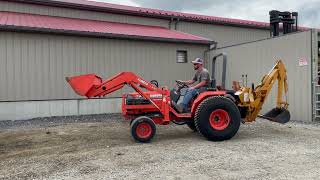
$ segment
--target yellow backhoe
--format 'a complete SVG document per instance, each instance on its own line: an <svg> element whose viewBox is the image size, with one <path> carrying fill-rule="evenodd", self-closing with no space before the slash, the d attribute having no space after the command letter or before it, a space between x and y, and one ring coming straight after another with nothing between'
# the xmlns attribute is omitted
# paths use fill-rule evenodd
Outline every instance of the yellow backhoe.
<svg viewBox="0 0 320 180"><path fill-rule="evenodd" d="M238 82L233 82L233 89L236 90L236 94L239 98L239 102L238 106L246 110L245 122L252 122L258 117L281 123L287 123L290 119L290 114L288 110L288 105L287 96L288 88L286 71L284 63L279 59L274 66L267 75L263 77L260 85L255 88L245 87L240 87ZM258 114L262 108L262 107L271 91L273 86L276 81L278 82L277 99L277 103L276 107L264 115L260 115ZM285 96L285 100L283 102L283 91Z"/></svg>

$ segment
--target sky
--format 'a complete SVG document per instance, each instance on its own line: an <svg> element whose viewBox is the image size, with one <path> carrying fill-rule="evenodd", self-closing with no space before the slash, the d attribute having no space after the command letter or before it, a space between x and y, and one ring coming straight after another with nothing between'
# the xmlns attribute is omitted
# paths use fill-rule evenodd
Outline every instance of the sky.
<svg viewBox="0 0 320 180"><path fill-rule="evenodd" d="M295 11L299 13L299 25L304 26L316 28L320 28L320 0L306 0L308 1L300 0L231 0L173 0L94 0L97 1L118 4L142 7L176 11L192 13L222 17L241 19L266 22L269 22L269 10L290 11Z"/></svg>

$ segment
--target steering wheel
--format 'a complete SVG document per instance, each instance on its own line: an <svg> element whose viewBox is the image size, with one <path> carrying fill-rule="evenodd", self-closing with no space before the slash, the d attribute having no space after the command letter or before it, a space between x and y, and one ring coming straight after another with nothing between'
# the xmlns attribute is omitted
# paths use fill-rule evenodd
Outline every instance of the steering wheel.
<svg viewBox="0 0 320 180"><path fill-rule="evenodd" d="M189 88L189 86L179 80L176 80L177 86L180 88Z"/></svg>
<svg viewBox="0 0 320 180"><path fill-rule="evenodd" d="M159 87L159 84L157 80L152 80L149 82L157 87Z"/></svg>

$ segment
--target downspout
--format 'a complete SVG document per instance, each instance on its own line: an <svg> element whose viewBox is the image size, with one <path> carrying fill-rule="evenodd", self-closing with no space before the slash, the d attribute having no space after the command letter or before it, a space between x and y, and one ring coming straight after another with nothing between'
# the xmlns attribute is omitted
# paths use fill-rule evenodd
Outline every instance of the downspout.
<svg viewBox="0 0 320 180"><path fill-rule="evenodd" d="M209 45L209 49L205 50L203 56L205 61L205 65L206 67L209 61L208 60L207 54L212 51L217 49L217 44L219 43L215 42Z"/></svg>
<svg viewBox="0 0 320 180"><path fill-rule="evenodd" d="M312 29L311 31L311 38L310 36L311 42L311 60L310 64L311 68L311 84L311 101L312 113L311 111L312 117L312 122L316 120L317 114L317 106L316 102L317 98L316 91L316 82L315 84L316 79L314 77L314 62L313 64L314 58L314 51L313 53L314 47L313 37L314 33Z"/></svg>
<svg viewBox="0 0 320 180"><path fill-rule="evenodd" d="M318 60L319 62L318 55L318 38L318 34L317 30L313 29L311 29L311 60L310 64L311 68L311 84L311 97L312 115L312 121L316 121L317 119L317 103L318 99L317 91L318 77L319 79L318 73L319 69L318 68Z"/></svg>
<svg viewBox="0 0 320 180"><path fill-rule="evenodd" d="M168 24L169 28L170 29L171 29L171 25L174 19L172 16L169 22L169 26Z"/></svg>
<svg viewBox="0 0 320 180"><path fill-rule="evenodd" d="M180 20L178 17L175 23L175 28L173 29L177 30L178 22L179 24Z"/></svg>

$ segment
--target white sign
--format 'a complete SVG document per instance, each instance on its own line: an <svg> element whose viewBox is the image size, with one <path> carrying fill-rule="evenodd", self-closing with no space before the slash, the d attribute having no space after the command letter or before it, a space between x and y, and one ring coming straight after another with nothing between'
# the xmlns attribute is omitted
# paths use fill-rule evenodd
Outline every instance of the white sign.
<svg viewBox="0 0 320 180"><path fill-rule="evenodd" d="M299 66L307 66L308 64L308 63L306 58L302 58L300 59L299 60Z"/></svg>

